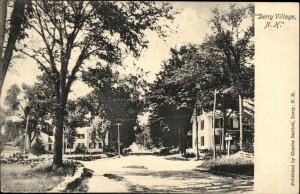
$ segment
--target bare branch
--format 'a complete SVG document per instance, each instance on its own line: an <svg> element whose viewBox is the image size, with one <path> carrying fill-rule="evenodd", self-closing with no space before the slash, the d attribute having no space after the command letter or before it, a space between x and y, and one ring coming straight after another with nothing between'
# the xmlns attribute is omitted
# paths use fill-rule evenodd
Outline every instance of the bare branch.
<svg viewBox="0 0 300 194"><path fill-rule="evenodd" d="M18 51L35 60L40 66L48 75L52 80L53 78L53 77L48 68L38 59L33 55L31 55L28 53L22 50L16 50Z"/></svg>

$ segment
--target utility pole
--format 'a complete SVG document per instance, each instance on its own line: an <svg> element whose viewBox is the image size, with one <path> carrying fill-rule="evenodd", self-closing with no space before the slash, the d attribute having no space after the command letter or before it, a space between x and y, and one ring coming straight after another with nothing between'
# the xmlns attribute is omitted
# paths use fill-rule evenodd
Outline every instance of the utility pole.
<svg viewBox="0 0 300 194"><path fill-rule="evenodd" d="M117 123L118 129L118 149L119 159L120 157L120 128L119 130L121 123Z"/></svg>
<svg viewBox="0 0 300 194"><path fill-rule="evenodd" d="M216 104L216 95L217 91L215 89L214 94L214 98L213 113L213 139L214 151L214 155L213 153L214 160L216 157L216 144L215 137L216 139L215 132L215 118Z"/></svg>
<svg viewBox="0 0 300 194"><path fill-rule="evenodd" d="M197 119L198 113L198 102L196 101L195 117L196 125L196 160L199 160L199 151L198 136L198 123Z"/></svg>
<svg viewBox="0 0 300 194"><path fill-rule="evenodd" d="M27 144L28 143L27 140L27 135L29 120L29 115L28 113L26 120L25 134L23 135L25 136L24 141L25 141L24 144L24 154L26 154L26 150Z"/></svg>
<svg viewBox="0 0 300 194"><path fill-rule="evenodd" d="M242 110L243 112L242 107L242 98L240 94L239 95L239 119L240 135L240 150L243 150L243 133L242 118Z"/></svg>
<svg viewBox="0 0 300 194"><path fill-rule="evenodd" d="M179 153L182 154L181 141L181 137L180 124L178 126L178 134L179 136L178 141L178 145Z"/></svg>

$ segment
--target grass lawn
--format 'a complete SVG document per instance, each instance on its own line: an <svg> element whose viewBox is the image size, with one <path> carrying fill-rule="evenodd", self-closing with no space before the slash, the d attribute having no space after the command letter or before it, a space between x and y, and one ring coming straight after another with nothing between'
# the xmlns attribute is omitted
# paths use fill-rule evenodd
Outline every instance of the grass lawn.
<svg viewBox="0 0 300 194"><path fill-rule="evenodd" d="M206 168L210 170L210 171L221 172L250 176L254 176L254 165L253 160L234 156L229 156L231 157L226 157L208 160L209 161L205 161L199 166L198 167Z"/></svg>
<svg viewBox="0 0 300 194"><path fill-rule="evenodd" d="M72 176L74 173L76 168L76 164L72 163L65 164L65 166L57 169L58 170L53 171L51 167L51 163L42 163L32 169L30 165L26 165L18 164L12 163L14 164L1 164L1 191L4 192L46 192L52 189L64 180L64 177L68 175Z"/></svg>

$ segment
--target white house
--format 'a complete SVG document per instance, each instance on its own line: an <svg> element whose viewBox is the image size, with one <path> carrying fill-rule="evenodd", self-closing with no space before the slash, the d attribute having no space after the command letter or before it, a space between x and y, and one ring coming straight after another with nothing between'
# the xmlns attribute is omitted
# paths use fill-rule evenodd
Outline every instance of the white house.
<svg viewBox="0 0 300 194"><path fill-rule="evenodd" d="M103 152L103 147L104 143L102 139L100 138L95 138L97 139L93 142L92 143L91 137L92 127L82 127L76 129L77 133L77 136L75 141L73 145L67 145L65 151L66 152L74 152L77 146L79 147L83 147L87 148L87 151L90 152ZM105 145L109 144L108 143L108 135L107 133L105 140Z"/></svg>
<svg viewBox="0 0 300 194"><path fill-rule="evenodd" d="M77 146L87 148L88 153L89 152L103 152L103 140L100 138L95 138L97 139L93 142L92 143L91 137L92 127L78 127L80 128L76 128L77 134L77 138L76 136L75 141L72 145L68 145L65 141L64 147L64 151L68 153L70 152L74 152ZM54 136L52 135L47 134L41 131L39 136L43 142L46 151L51 152L53 152L54 146ZM108 145L108 132L105 139L105 145ZM36 142L33 140L32 145Z"/></svg>
<svg viewBox="0 0 300 194"><path fill-rule="evenodd" d="M199 150L213 150L214 146L213 135L213 111L205 111L202 107L199 114L196 119L196 111L195 109L191 119L192 127L192 148L188 152L196 153L196 133L197 129L196 125L198 125L198 146ZM224 134L223 118L223 114L220 110L216 110L215 115L215 138L217 150L221 148L219 147L224 144L226 148L226 142L224 142L222 136L227 136L229 135L233 137L231 141L231 149L237 149L239 141L239 123L238 116L235 111L228 110L226 114L228 118L226 125L226 134Z"/></svg>

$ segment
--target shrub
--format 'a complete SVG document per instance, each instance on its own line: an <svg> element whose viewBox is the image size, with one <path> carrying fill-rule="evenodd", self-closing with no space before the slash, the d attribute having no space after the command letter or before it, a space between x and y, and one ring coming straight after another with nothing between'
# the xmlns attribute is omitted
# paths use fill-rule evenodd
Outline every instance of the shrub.
<svg viewBox="0 0 300 194"><path fill-rule="evenodd" d="M244 133L244 138L243 142L244 146L244 151L251 153L254 153L254 132L250 132L246 131Z"/></svg>
<svg viewBox="0 0 300 194"><path fill-rule="evenodd" d="M194 158L196 155L193 153L186 153L185 157L188 158Z"/></svg>
<svg viewBox="0 0 300 194"><path fill-rule="evenodd" d="M87 148L84 146L79 146L77 145L74 152L76 154L82 154L87 152Z"/></svg>
<svg viewBox="0 0 300 194"><path fill-rule="evenodd" d="M37 138L35 143L34 144L31 149L31 153L37 156L39 156L46 153L46 151L42 141L40 138Z"/></svg>

